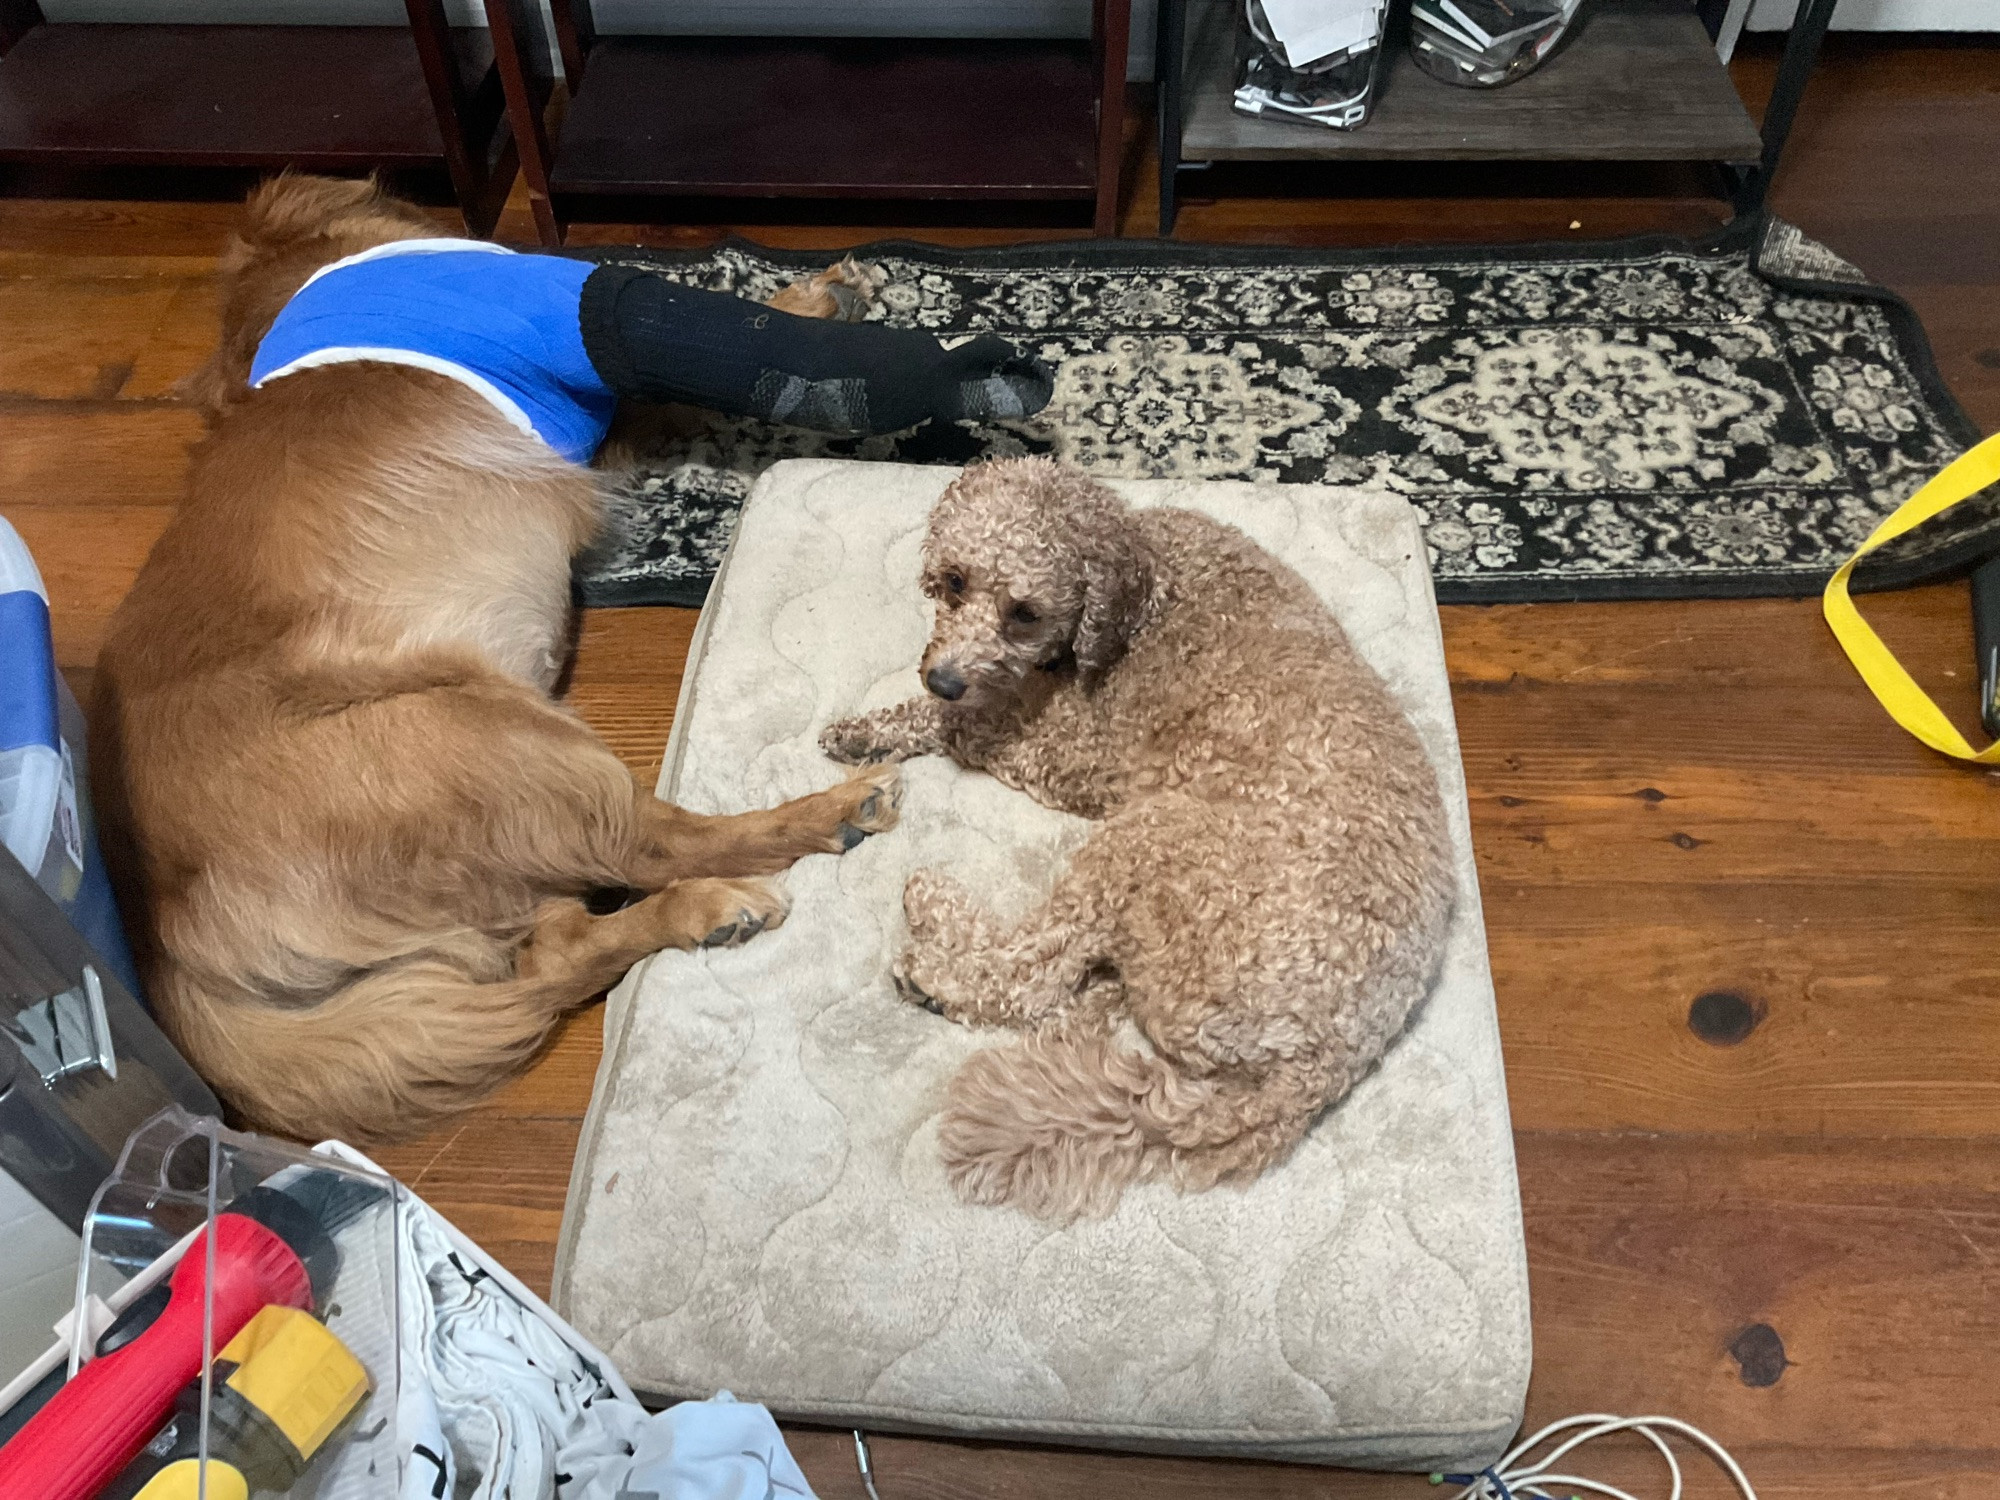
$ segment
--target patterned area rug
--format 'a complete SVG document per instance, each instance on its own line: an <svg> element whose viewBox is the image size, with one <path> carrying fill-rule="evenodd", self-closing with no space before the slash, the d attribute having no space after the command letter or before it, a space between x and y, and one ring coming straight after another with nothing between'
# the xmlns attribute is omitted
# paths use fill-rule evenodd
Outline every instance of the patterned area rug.
<svg viewBox="0 0 2000 1500"><path fill-rule="evenodd" d="M1706 243L1654 238L1575 246L1332 252L1116 242L1080 242L963 252L896 242L857 251L889 273L878 316L952 337L991 329L1037 349L1059 370L1052 404L1026 422L922 427L904 435L852 440L690 413L673 432L639 440L617 489L611 534L581 570L582 597L594 604L700 603L753 477L777 460L815 455L957 465L991 455L1050 453L1104 476L1387 484L1419 509L1443 603L1813 593L1883 515L1978 436L1938 378L1922 328L1908 306L1787 224L1739 223ZM654 265L675 278L760 299L831 257L732 242L707 253L616 251L593 258ZM1969 504L1872 558L1863 586L1892 587L1943 573L2000 544L2000 504Z"/></svg>

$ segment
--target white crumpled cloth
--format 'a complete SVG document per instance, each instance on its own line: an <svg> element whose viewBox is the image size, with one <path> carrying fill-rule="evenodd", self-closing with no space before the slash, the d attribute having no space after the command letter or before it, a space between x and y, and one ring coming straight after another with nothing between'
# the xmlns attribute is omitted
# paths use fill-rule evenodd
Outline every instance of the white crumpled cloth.
<svg viewBox="0 0 2000 1500"><path fill-rule="evenodd" d="M401 1326L397 1391L378 1390L354 1423L364 1433L393 1416L403 1481L399 1500L815 1500L767 1408L720 1393L712 1400L683 1402L657 1414L646 1411L605 1358L575 1335L537 1298L419 1198L406 1193L399 1202L398 1316ZM374 1445L356 1444L331 1458L317 1491L320 1500L380 1500L382 1456ZM342 1277L343 1325L357 1331L365 1320L353 1297L370 1279ZM350 1148L328 1146L322 1152L373 1167Z"/></svg>

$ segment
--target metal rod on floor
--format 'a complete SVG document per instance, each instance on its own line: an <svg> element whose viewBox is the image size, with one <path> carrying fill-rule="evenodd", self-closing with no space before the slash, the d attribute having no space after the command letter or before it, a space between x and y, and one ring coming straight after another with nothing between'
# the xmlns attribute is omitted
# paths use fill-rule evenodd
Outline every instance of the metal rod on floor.
<svg viewBox="0 0 2000 1500"><path fill-rule="evenodd" d="M882 1500L874 1481L871 1456L865 1432L860 1429L852 1429L855 1446L857 1465L862 1482L869 1500Z"/></svg>

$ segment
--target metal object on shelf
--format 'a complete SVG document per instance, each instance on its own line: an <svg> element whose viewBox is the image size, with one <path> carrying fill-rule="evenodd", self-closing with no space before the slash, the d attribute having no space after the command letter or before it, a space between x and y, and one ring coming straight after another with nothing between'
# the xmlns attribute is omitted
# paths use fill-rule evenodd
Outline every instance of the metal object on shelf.
<svg viewBox="0 0 2000 1500"><path fill-rule="evenodd" d="M1534 72L1553 54L1578 14L1579 0L1438 0L1412 0L1410 54L1419 67L1432 78L1455 87L1492 88L1514 83Z"/></svg>
<svg viewBox="0 0 2000 1500"><path fill-rule="evenodd" d="M219 1113L219 1104L139 1004L65 916L62 910L16 860L0 851L0 1167L70 1228L78 1228L90 1196L105 1176L123 1141L141 1121L174 1102L200 1114Z"/></svg>
<svg viewBox="0 0 2000 1500"><path fill-rule="evenodd" d="M1384 64L1376 111L1364 129L1350 132L1314 130L1268 117L1251 120L1233 112L1228 96L1234 87L1226 31L1241 0L1203 0L1191 21L1188 0L1161 0L1156 64L1160 162L1160 234L1171 235L1177 214L1179 174L1218 160L1509 160L1686 161L1717 168L1739 214L1760 208L1822 41L1835 0L1807 0L1793 27L1762 129L1752 122L1691 3L1590 0L1562 48L1562 67L1547 69L1505 93L1439 87L1402 48Z"/></svg>
<svg viewBox="0 0 2000 1500"><path fill-rule="evenodd" d="M93 965L85 964L79 984L16 1013L0 1027L51 1088L64 1079L93 1069L117 1079L116 1051L106 1010L103 986Z"/></svg>
<svg viewBox="0 0 2000 1500"><path fill-rule="evenodd" d="M1754 0L1728 0L1720 20L1716 36L1716 45L1719 58L1726 64L1730 61L1753 7Z"/></svg>
<svg viewBox="0 0 2000 1500"><path fill-rule="evenodd" d="M1237 29L1235 110L1248 115L1261 115L1268 111L1336 129L1355 130L1367 122L1376 88L1389 0L1361 0L1313 20L1335 22L1307 38L1298 35L1299 16L1275 11L1279 0L1242 0Z"/></svg>

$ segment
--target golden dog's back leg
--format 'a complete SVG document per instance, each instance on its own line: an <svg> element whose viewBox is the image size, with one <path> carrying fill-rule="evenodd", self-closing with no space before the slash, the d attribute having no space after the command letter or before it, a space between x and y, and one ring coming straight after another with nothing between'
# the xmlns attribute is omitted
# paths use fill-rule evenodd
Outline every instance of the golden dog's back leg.
<svg viewBox="0 0 2000 1500"><path fill-rule="evenodd" d="M342 909L368 909L387 892L416 927L524 921L539 898L618 884L649 891L692 877L776 874L807 853L840 853L896 822L901 793L897 767L876 767L776 807L723 815L698 814L655 798L583 722L522 684L488 676L434 692L401 694L300 722L270 754L297 765L371 767L385 745L408 746L394 777L299 779L285 786L289 817L320 831L318 843L343 851L341 867L350 879ZM291 924L269 920L267 929L283 931Z"/></svg>
<svg viewBox="0 0 2000 1500"><path fill-rule="evenodd" d="M537 914L535 927L519 959L518 976L524 982L540 982L557 989L579 990L584 1000L612 984L635 962L662 949L734 946L782 924L790 906L780 887L770 880L705 878L678 882L631 906L607 915L591 915L580 901L560 900L547 903Z"/></svg>
<svg viewBox="0 0 2000 1500"><path fill-rule="evenodd" d="M532 1057L560 1015L589 1001L640 959L667 946L685 949L739 943L782 922L787 909L782 892L768 880L686 880L612 915L593 917L577 899L549 900L538 911L525 945L470 931L437 935L425 952L364 974L316 1005L278 1006L252 996L218 997L183 969L172 972L163 1012L174 1036L251 1124L293 1135L308 1121L313 1133L364 1143L402 1138L478 1102Z"/></svg>
<svg viewBox="0 0 2000 1500"><path fill-rule="evenodd" d="M780 900L763 884L687 878L774 873L808 852L838 852L896 821L897 782L890 767L771 809L732 816L695 815L651 798L588 727L520 686L485 679L294 718L279 751L288 763L334 768L374 765L370 743L412 747L398 777L297 777L286 785L285 815L314 836L265 840L177 891L161 912L162 959L151 981L166 1028L230 1103L257 1125L290 1133L377 1141L407 1135L476 1102L527 1062L563 1011L585 1003L651 951L747 936L783 915ZM594 886L624 884L662 893L623 912L593 920L576 898Z"/></svg>

